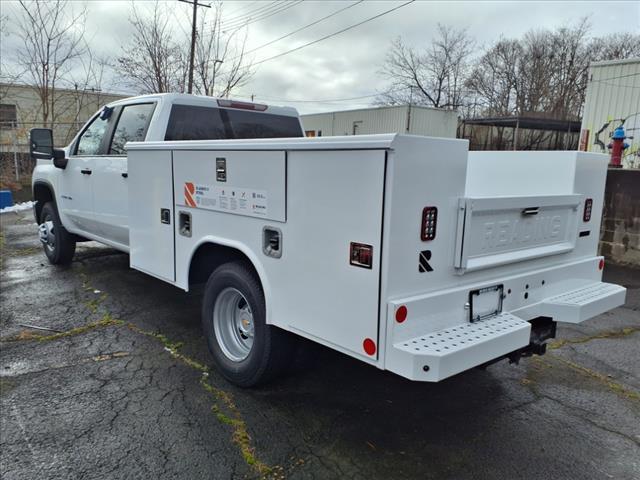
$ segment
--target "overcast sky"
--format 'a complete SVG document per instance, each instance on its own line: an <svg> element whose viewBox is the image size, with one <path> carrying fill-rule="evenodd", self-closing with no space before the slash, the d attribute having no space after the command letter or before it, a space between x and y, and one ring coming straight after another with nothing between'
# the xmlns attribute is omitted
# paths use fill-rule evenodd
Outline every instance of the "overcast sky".
<svg viewBox="0 0 640 480"><path fill-rule="evenodd" d="M346 32L284 56L258 65L250 83L238 90L234 96L242 98L255 94L255 101L296 106L303 113L364 107L372 102L370 98L338 102L300 103L293 100L327 100L357 97L374 94L384 88L386 82L378 73L390 40L401 35L409 45L418 46L428 44L438 22L466 29L481 47L490 45L501 37L518 37L530 29L549 28L575 23L582 17L588 16L592 25L591 35L600 36L618 32L640 32L640 2L590 1L541 2L507 1L485 2L445 2L417 1ZM101 55L117 56L132 31L127 19L130 6L128 1L103 1L93 0L88 2L89 15L86 27L93 49ZM297 29L356 1L320 1L306 0L282 12L248 25L248 49L254 48ZM257 51L250 56L257 62L333 33L405 2L367 0L314 26ZM268 2L244 1L225 1L223 21L228 21L265 7ZM176 21L190 27L184 14L191 6L177 1L166 2L176 11ZM3 14L8 15L10 24L15 5L2 1L0 5ZM2 50L6 50L12 39L4 37ZM126 90L123 86L112 85L111 89Z"/></svg>

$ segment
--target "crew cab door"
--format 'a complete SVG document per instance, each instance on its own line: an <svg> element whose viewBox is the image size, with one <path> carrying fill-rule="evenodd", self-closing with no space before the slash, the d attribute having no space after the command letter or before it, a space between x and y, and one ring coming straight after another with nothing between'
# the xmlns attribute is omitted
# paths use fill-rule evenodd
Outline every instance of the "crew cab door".
<svg viewBox="0 0 640 480"><path fill-rule="evenodd" d="M128 141L144 141L151 118L155 107L155 103L148 102L126 105L118 108L114 111L112 121L115 125L112 130L112 135L105 155L95 159L93 185L94 216L98 225L100 236L112 242L125 246L129 245L128 212L128 181L127 160L125 146Z"/></svg>
<svg viewBox="0 0 640 480"><path fill-rule="evenodd" d="M104 151L104 145L109 129L109 118L97 114L86 126L69 153L69 160L66 168L59 173L58 192L58 208L63 224L73 230L99 235L96 221L94 215L93 186L93 173L95 161Z"/></svg>

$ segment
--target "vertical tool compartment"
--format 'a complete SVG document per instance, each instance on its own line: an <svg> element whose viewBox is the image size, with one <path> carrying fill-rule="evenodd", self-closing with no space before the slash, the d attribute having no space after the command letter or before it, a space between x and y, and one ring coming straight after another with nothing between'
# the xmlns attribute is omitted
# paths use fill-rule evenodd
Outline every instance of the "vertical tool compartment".
<svg viewBox="0 0 640 480"><path fill-rule="evenodd" d="M171 283L175 281L174 209L172 159L172 152L167 150L156 151L131 150L128 154L129 208L129 229L130 263L131 267L162 279Z"/></svg>

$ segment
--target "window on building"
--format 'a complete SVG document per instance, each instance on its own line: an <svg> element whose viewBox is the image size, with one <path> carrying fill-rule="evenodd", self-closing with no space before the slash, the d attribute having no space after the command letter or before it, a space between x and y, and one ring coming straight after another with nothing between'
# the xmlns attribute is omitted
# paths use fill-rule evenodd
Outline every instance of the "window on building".
<svg viewBox="0 0 640 480"><path fill-rule="evenodd" d="M17 127L17 109L15 104L0 104L0 129L12 129Z"/></svg>
<svg viewBox="0 0 640 480"><path fill-rule="evenodd" d="M125 146L127 142L138 141L144 141L149 123L156 104L151 103L149 104L140 104L125 106L120 115L113 137L109 153L112 155L126 155Z"/></svg>

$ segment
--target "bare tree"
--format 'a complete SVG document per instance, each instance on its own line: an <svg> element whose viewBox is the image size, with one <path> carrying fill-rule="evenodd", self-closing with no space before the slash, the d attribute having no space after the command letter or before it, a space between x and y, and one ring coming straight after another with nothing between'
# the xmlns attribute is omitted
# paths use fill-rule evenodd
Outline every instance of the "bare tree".
<svg viewBox="0 0 640 480"><path fill-rule="evenodd" d="M120 71L126 79L127 85L145 93L182 92L186 91L189 52L190 46L187 33L161 3L156 1L151 9L144 13L132 3L130 23L133 27L134 33L131 42L123 48L123 53L117 60ZM233 89L246 83L251 76L252 69L244 54L246 39L246 29L236 29L228 32L221 29L222 2L216 2L213 6L213 20L209 20L208 9L203 10L199 18L195 47L194 92L206 95L228 96ZM190 22L185 15L185 25Z"/></svg>
<svg viewBox="0 0 640 480"><path fill-rule="evenodd" d="M451 27L438 24L437 36L424 50L418 50L406 45L400 37L393 41L381 72L390 82L388 89L378 99L378 103L395 104L411 102L441 108L456 108L462 105L465 95L464 84L474 43L464 29L457 30Z"/></svg>
<svg viewBox="0 0 640 480"><path fill-rule="evenodd" d="M207 19L208 11L204 11L201 18L196 39L196 61L195 70L197 78L195 84L195 91L204 95L226 97L236 88L244 85L252 78L253 70L251 64L247 59L245 53L246 42L248 33L246 28L238 28L227 31L221 27L222 11L222 4L218 2L213 7L213 19L210 24Z"/></svg>
<svg viewBox="0 0 640 480"><path fill-rule="evenodd" d="M46 2L27 2L20 0L22 15L18 20L15 34L21 39L21 45L15 59L16 63L24 72L22 78L32 85L36 91L40 101L42 123L46 126L53 126L58 112L56 110L59 96L55 94L56 90L76 64L78 59L88 51L84 38L84 28L86 17L86 10L84 6L76 13L68 0L53 0Z"/></svg>
<svg viewBox="0 0 640 480"><path fill-rule="evenodd" d="M518 41L501 39L480 58L466 82L467 87L476 94L477 102L480 106L484 115L509 115L517 112L519 85L519 60L523 54L522 48Z"/></svg>
<svg viewBox="0 0 640 480"><path fill-rule="evenodd" d="M162 93L176 91L180 92L184 91L186 76L186 60L174 37L174 32L171 27L172 19L156 0L151 10L140 11L132 1L130 23L133 28L133 35L131 40L123 49L123 54L117 58L118 69L125 78L128 85L137 89L142 93Z"/></svg>
<svg viewBox="0 0 640 480"><path fill-rule="evenodd" d="M590 57L593 61L604 60L612 60L632 58L640 58L640 34L625 33L616 33L603 37L593 39L589 46Z"/></svg>

